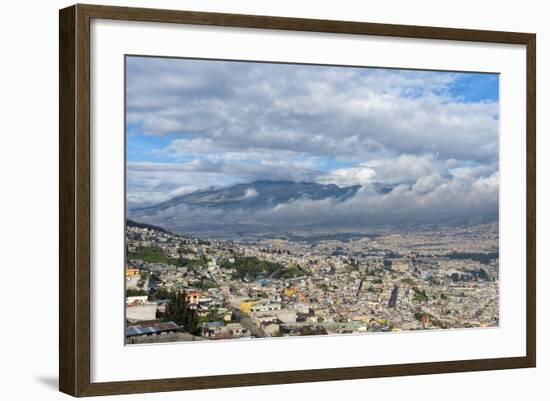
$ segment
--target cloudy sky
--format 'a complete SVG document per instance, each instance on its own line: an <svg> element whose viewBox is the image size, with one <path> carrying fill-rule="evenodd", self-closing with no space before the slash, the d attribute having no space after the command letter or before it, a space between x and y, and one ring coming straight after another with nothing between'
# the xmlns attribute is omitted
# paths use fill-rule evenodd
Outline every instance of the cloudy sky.
<svg viewBox="0 0 550 401"><path fill-rule="evenodd" d="M218 187L257 180L289 180L364 186L356 200L346 208L402 208L408 212L444 209L451 214L496 212L498 205L498 161L499 135L498 74L459 73L340 67L139 57L128 57L126 61L127 200L129 207L156 203L180 194L211 186ZM390 194L380 194L370 190L381 185L396 187ZM300 207L292 209L303 215Z"/></svg>

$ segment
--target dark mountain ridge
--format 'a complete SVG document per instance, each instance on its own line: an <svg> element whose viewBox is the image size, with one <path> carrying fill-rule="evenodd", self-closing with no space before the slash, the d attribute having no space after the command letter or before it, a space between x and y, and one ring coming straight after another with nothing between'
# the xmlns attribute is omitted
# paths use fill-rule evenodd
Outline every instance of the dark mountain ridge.
<svg viewBox="0 0 550 401"><path fill-rule="evenodd" d="M175 206L184 205L191 207L198 207L231 210L239 209L248 210L257 210L274 207L278 205L301 199L306 200L318 200L331 199L337 202L341 202L353 197L362 186L358 185L347 187L340 187L334 184L321 184L313 182L273 181L260 180L249 183L242 183L223 188L211 188L199 190L175 197L159 204L131 209L132 213L140 214L144 213L148 214L158 212Z"/></svg>

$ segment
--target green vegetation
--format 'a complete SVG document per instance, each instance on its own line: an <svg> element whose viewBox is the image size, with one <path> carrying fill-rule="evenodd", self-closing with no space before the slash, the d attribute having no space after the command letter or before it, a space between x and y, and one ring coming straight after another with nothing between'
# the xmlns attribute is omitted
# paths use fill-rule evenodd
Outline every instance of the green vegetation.
<svg viewBox="0 0 550 401"><path fill-rule="evenodd" d="M433 326L441 328L448 328L446 324L441 321L437 319L432 315L428 313L423 311L419 311L414 314L415 319L421 322L423 318L426 317L430 320L430 324Z"/></svg>
<svg viewBox="0 0 550 401"><path fill-rule="evenodd" d="M223 258L219 263L220 267L223 268L227 268L227 269L235 267L234 266L234 264L230 262L227 258Z"/></svg>
<svg viewBox="0 0 550 401"><path fill-rule="evenodd" d="M169 298L170 301L167 305L165 314L163 320L166 321L172 321L179 325L183 325L185 331L194 334L198 334L200 330L198 313L189 307L184 294L180 292L170 293Z"/></svg>
<svg viewBox="0 0 550 401"><path fill-rule="evenodd" d="M232 274L232 278L236 279L252 281L271 276L279 278L291 278L305 275L304 271L298 267L286 268L282 265L280 263L261 260L256 257L236 257L234 263L230 265L237 270ZM222 260L222 266L225 266L223 262Z"/></svg>
<svg viewBox="0 0 550 401"><path fill-rule="evenodd" d="M170 291L165 288L159 287L161 288L157 288L149 293L149 299L150 301L161 300L165 300L170 299L170 298L172 294Z"/></svg>
<svg viewBox="0 0 550 401"><path fill-rule="evenodd" d="M178 261L179 265L186 267L190 270L193 271L201 268L206 265L207 265L208 261L207 257L203 255L198 259L190 259L182 258L180 257Z"/></svg>
<svg viewBox="0 0 550 401"><path fill-rule="evenodd" d="M499 253L497 252L482 253L474 252L451 252L444 256L454 259L468 259L476 261L483 264L488 264L499 257Z"/></svg>
<svg viewBox="0 0 550 401"><path fill-rule="evenodd" d="M414 314L415 319L416 319L421 322L422 318L426 317L430 319L432 319L434 318L433 315L432 315L428 313L423 311L419 311Z"/></svg>
<svg viewBox="0 0 550 401"><path fill-rule="evenodd" d="M127 256L128 260L141 260L150 263L160 263L186 267L191 270L199 269L207 264L208 260L204 255L197 259L188 259L180 256L179 258L169 258L159 247L141 247L133 252L128 252ZM190 248L181 248L187 253L194 253Z"/></svg>
<svg viewBox="0 0 550 401"><path fill-rule="evenodd" d="M211 308L213 309L209 309L208 315L205 317L209 320L207 321L217 321L221 319L221 317L222 317L217 308Z"/></svg>
<svg viewBox="0 0 550 401"><path fill-rule="evenodd" d="M126 223L127 227L132 227L143 228L154 231L158 231L158 232L170 234L170 232L161 227L144 223L141 223L133 221L127 218Z"/></svg>
<svg viewBox="0 0 550 401"><path fill-rule="evenodd" d="M406 278L401 279L401 282L410 286L412 286L416 283L412 279L408 277Z"/></svg>
<svg viewBox="0 0 550 401"><path fill-rule="evenodd" d="M203 278L197 286L199 289L203 290L207 290L211 288L219 288L219 284L212 280L206 279Z"/></svg>
<svg viewBox="0 0 550 401"><path fill-rule="evenodd" d="M449 328L448 325L437 319L436 319L432 321L432 325L440 328L445 329Z"/></svg>
<svg viewBox="0 0 550 401"><path fill-rule="evenodd" d="M127 259L130 260L141 260L145 262L152 263L162 263L167 264L178 265L178 259L173 259L168 257L160 248L156 247L141 247L132 252L128 252Z"/></svg>
<svg viewBox="0 0 550 401"><path fill-rule="evenodd" d="M351 259L344 261L346 262L348 271L358 271L359 269L359 263L353 258L349 258Z"/></svg>
<svg viewBox="0 0 550 401"><path fill-rule="evenodd" d="M440 296L441 299L443 300L447 300L448 298L448 297L445 293L441 293Z"/></svg>
<svg viewBox="0 0 550 401"><path fill-rule="evenodd" d="M287 268L281 271L277 276L277 278L285 279L289 278L300 277L305 275L309 275L308 273L303 270L300 266L296 266L298 267L293 267Z"/></svg>
<svg viewBox="0 0 550 401"><path fill-rule="evenodd" d="M143 296L148 294L149 293L145 290L141 289L127 288L126 291L126 297L135 296Z"/></svg>
<svg viewBox="0 0 550 401"><path fill-rule="evenodd" d="M382 284L383 282L384 281L380 278L376 278L372 280L371 283L374 284Z"/></svg>
<svg viewBox="0 0 550 401"><path fill-rule="evenodd" d="M420 290L416 287L413 287L413 291L415 292L413 299L414 301L423 302L428 301L429 299L429 298L426 294L425 290Z"/></svg>
<svg viewBox="0 0 550 401"><path fill-rule="evenodd" d="M197 323L199 327L204 323L218 321L222 321L223 316L219 312L217 308L211 308L206 316L199 316L198 319Z"/></svg>
<svg viewBox="0 0 550 401"><path fill-rule="evenodd" d="M303 336L320 335L324 335L328 334L326 330L326 329L321 326L305 326L298 328L298 335Z"/></svg>
<svg viewBox="0 0 550 401"><path fill-rule="evenodd" d="M490 278L486 270L482 268L480 268L480 269L476 271L476 270L470 272L470 274L473 276L471 277L476 277L479 279L487 281L491 279Z"/></svg>
<svg viewBox="0 0 550 401"><path fill-rule="evenodd" d="M137 284L137 286L139 289L143 289L143 287L145 287L146 280L148 279L149 275L149 273L147 272L143 272L140 274L140 278Z"/></svg>

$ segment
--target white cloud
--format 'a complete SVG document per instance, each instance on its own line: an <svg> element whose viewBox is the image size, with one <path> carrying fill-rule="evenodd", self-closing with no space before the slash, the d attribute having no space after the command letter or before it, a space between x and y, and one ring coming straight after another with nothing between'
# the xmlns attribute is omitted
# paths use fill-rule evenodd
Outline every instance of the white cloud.
<svg viewBox="0 0 550 401"><path fill-rule="evenodd" d="M141 124L145 133L152 135L175 133L181 136L179 146L195 153L209 153L212 147L228 152L268 149L273 152L290 151L321 157L338 155L350 158L363 158L385 150L398 154L436 153L446 159L450 158L483 161L496 159L498 143L498 104L494 102L467 103L449 94L449 88L460 74L383 70L350 69L273 64L219 62L190 60L134 59L129 60L128 89L128 113L130 121Z"/></svg>
<svg viewBox="0 0 550 401"><path fill-rule="evenodd" d="M380 194L367 187L360 190L357 196L343 203L334 203L329 200L313 201L301 199L263 212L256 216L250 216L251 219L267 222L274 225L289 225L304 226L315 224L366 227L373 225L420 223L444 221L494 213L498 210L498 172L490 176L471 180L455 177L445 179L436 175L422 178L411 188L405 185L398 186L386 194Z"/></svg>
<svg viewBox="0 0 550 401"><path fill-rule="evenodd" d="M272 224L282 221L310 222L325 219L356 224L458 216L498 211L498 101L466 102L450 90L461 74L394 70L299 66L294 65L220 62L146 58L128 58L127 121L149 136L163 139L168 133L176 138L152 152L162 163L127 163L128 203L134 205L152 203L201 188L265 179L272 180L313 181L342 186L363 185L356 197L341 204L325 201L296 201L256 215L241 216L242 220L264 219ZM377 191L377 184L387 185L386 191ZM243 196L255 196L252 190Z"/></svg>
<svg viewBox="0 0 550 401"><path fill-rule="evenodd" d="M253 198L258 196L258 195L257 191L253 188L247 188L244 195L244 198Z"/></svg>
<svg viewBox="0 0 550 401"><path fill-rule="evenodd" d="M332 183L341 186L345 186L362 185L370 183L376 174L373 168L361 165L354 167L337 169L323 176L319 176L318 182L327 184Z"/></svg>

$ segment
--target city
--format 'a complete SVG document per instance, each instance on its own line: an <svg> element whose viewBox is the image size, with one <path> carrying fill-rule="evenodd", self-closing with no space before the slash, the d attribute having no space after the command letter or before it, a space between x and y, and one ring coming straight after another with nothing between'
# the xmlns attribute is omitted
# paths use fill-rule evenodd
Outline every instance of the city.
<svg viewBox="0 0 550 401"><path fill-rule="evenodd" d="M252 238L235 241L177 235L155 226L127 221L126 304L126 343L131 344L163 342L237 339L438 329L495 327L499 325L498 223L455 226L421 226L404 230L388 229L366 233L265 238Z"/></svg>

